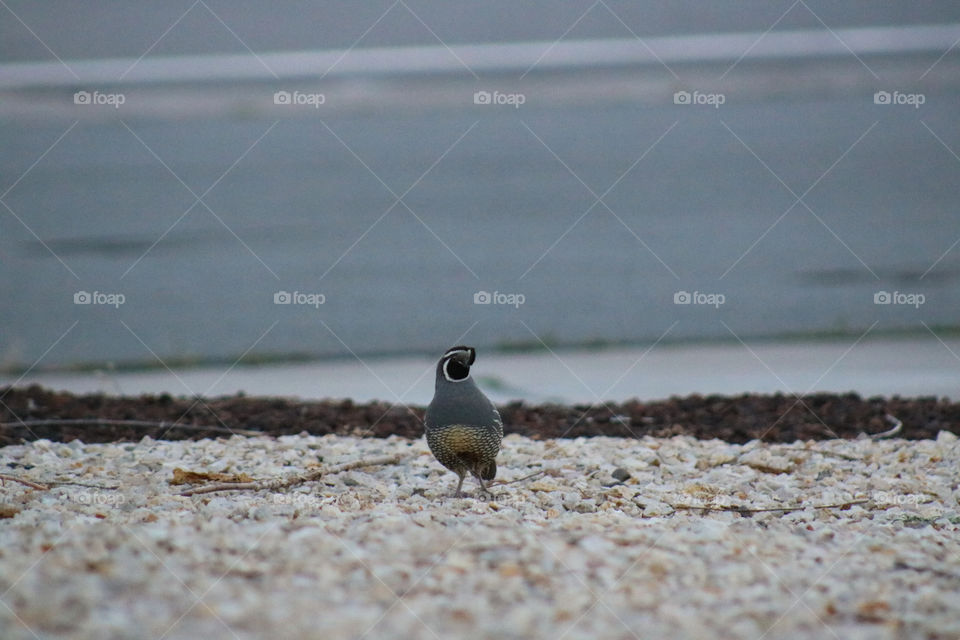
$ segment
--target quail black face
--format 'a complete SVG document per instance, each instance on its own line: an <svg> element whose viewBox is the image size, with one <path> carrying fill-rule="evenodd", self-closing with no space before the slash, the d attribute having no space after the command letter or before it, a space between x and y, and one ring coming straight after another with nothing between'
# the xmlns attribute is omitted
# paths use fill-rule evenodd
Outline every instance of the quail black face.
<svg viewBox="0 0 960 640"><path fill-rule="evenodd" d="M450 382L459 382L465 380L469 377L470 369L475 360L476 352L474 348L463 346L456 346L446 351L439 363L440 370L437 374L442 374L445 379Z"/></svg>
<svg viewBox="0 0 960 640"><path fill-rule="evenodd" d="M503 434L502 422L496 408L475 384L469 373L477 355L474 347L456 346L447 350L437 363L435 394L425 414L425 435L431 451L440 463L457 474L459 479L455 495L459 496L464 478L468 473L476 477L483 491L488 493L485 482L496 476L496 460Z"/></svg>

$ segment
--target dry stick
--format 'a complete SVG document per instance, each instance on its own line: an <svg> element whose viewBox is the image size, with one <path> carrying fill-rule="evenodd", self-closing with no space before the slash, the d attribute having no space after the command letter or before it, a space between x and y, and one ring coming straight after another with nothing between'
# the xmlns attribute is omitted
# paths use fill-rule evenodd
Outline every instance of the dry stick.
<svg viewBox="0 0 960 640"><path fill-rule="evenodd" d="M116 490L120 488L119 486L106 486L69 481L49 481L44 485L6 474L0 474L0 483L7 480L17 482L38 490L46 490L58 486L79 486L87 488L92 488L104 490Z"/></svg>
<svg viewBox="0 0 960 640"><path fill-rule="evenodd" d="M395 464L402 460L406 456L398 454L357 460L280 478L250 482L238 483L223 483L196 488L181 492L179 496L189 496L223 491L260 490L273 490L291 487L300 484L317 480L325 475L338 473L362 467Z"/></svg>
<svg viewBox="0 0 960 640"><path fill-rule="evenodd" d="M47 419L29 420L14 422L0 423L0 428L6 428L23 426L28 427L84 425L99 425L137 427L142 428L177 429L192 431L207 431L248 436L256 436L265 435L261 432L241 429L233 429L215 426L191 425L162 421L158 422L137 420L126 420L104 419L84 418L82 419Z"/></svg>
<svg viewBox="0 0 960 640"><path fill-rule="evenodd" d="M847 460L856 461L862 460L862 458L845 454L802 447L797 447L786 445L772 445L782 450L802 452L819 454L825 456L835 457Z"/></svg>
<svg viewBox="0 0 960 640"><path fill-rule="evenodd" d="M802 505L787 507L761 508L751 508L731 506L720 506L716 507L704 506L682 505L668 505L675 509L715 511L728 511L746 513L773 512L789 512L803 510L808 508L821 509L846 508L854 505L868 503L870 499L861 499L844 503L825 505Z"/></svg>
<svg viewBox="0 0 960 640"><path fill-rule="evenodd" d="M899 433L902 429L903 423L895 417L890 414L886 414L885 417L888 422L894 426L886 431L870 435L869 438L876 440L891 437Z"/></svg>
<svg viewBox="0 0 960 640"><path fill-rule="evenodd" d="M39 490L48 490L50 487L40 484L14 476L6 474L0 474L0 485L5 481L10 481L22 484L31 488Z"/></svg>
<svg viewBox="0 0 960 640"><path fill-rule="evenodd" d="M547 470L543 469L534 473L512 480L508 481L499 480L491 483L487 486L493 487L494 486L501 486L523 481L537 476L545 474Z"/></svg>
<svg viewBox="0 0 960 640"><path fill-rule="evenodd" d="M120 486L108 486L69 481L48 481L48 486L52 488L58 486L77 486L102 490L116 490L120 489Z"/></svg>
<svg viewBox="0 0 960 640"><path fill-rule="evenodd" d="M920 572L931 573L939 577L947 578L955 580L960 580L960 574L956 574L930 567L914 566L902 561L898 561L894 563L893 568L902 570L905 569Z"/></svg>

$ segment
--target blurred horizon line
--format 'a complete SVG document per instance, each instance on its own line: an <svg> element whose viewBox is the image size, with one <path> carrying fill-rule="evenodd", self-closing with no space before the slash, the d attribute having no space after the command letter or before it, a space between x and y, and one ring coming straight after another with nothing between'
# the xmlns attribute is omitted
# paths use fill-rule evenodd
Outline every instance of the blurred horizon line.
<svg viewBox="0 0 960 640"><path fill-rule="evenodd" d="M233 54L209 54L8 63L0 65L0 89L75 87L84 84L111 85L227 81L270 81L329 76L456 73L477 76L477 72L511 72L552 71L599 67L609 67L752 61L789 58L802 59L848 56L941 52L945 57L960 41L960 23L938 25L789 30L761 32L714 33L655 37L451 45L407 46Z"/></svg>
<svg viewBox="0 0 960 640"><path fill-rule="evenodd" d="M405 347L391 350L332 352L306 351L294 352L250 353L200 357L193 356L134 359L113 358L99 361L78 361L68 364L40 365L0 357L0 388L11 383L3 378L24 377L32 373L39 375L67 375L103 372L123 374L133 374L174 369L187 371L223 366L268 367L296 366L325 363L354 362L359 357L373 361L384 361L414 358L436 358L436 350ZM863 327L829 330L790 331L767 335L753 335L746 337L754 347L817 347L833 345L848 346L851 338L861 337L857 344L886 346L925 341L940 344L945 340L960 339L960 325L938 324L928 328L896 327L864 331ZM634 339L601 341L596 340L505 342L493 344L478 342L489 356L535 356L552 353L589 353L600 355L624 349L648 349L653 344L667 350L712 349L743 346L737 337L667 337L659 340Z"/></svg>

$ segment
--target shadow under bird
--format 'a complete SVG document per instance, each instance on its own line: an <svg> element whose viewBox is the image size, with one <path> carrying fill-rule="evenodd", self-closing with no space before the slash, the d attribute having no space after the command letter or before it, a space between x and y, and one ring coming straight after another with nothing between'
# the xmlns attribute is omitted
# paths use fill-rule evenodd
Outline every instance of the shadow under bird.
<svg viewBox="0 0 960 640"><path fill-rule="evenodd" d="M436 370L435 394L425 414L425 433L429 449L441 464L457 474L459 479L454 496L460 498L464 478L468 472L477 479L483 492L489 494L485 481L494 479L497 471L496 460L503 436L503 425L497 409L476 385L469 372L477 354L473 347L456 346L447 350L439 360Z"/></svg>

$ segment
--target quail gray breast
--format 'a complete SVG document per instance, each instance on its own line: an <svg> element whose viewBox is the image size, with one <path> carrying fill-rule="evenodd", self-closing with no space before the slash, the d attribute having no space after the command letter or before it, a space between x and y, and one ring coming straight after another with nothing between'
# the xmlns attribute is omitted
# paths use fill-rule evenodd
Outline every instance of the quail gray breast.
<svg viewBox="0 0 960 640"><path fill-rule="evenodd" d="M497 470L496 461L503 435L503 428L500 416L493 404L476 385L469 372L477 354L473 347L456 346L447 350L437 363L435 393L425 415L425 433L429 449L441 464L457 474L459 479L454 496L459 497L467 472L477 478L482 491L489 494L485 481L494 479Z"/></svg>

